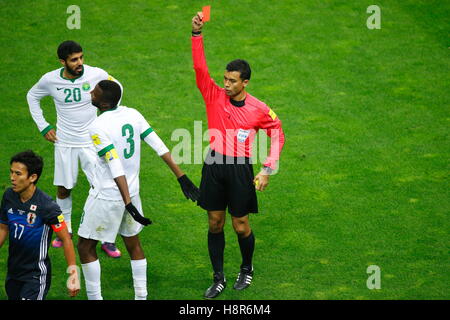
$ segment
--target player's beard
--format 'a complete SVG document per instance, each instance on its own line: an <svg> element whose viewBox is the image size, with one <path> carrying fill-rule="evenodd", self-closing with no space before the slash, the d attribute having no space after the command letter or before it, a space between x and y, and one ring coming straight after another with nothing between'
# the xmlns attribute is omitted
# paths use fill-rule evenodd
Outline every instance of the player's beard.
<svg viewBox="0 0 450 320"><path fill-rule="evenodd" d="M80 75L83 71L83 66L81 66L81 71L76 71L76 70L71 68L68 66L66 66L66 68L67 72L71 74L73 76L80 76Z"/></svg>

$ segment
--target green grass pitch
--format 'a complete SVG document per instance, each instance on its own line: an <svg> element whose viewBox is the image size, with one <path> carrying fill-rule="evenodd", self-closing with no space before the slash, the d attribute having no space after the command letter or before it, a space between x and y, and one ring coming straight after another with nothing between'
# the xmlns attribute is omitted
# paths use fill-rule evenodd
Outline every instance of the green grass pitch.
<svg viewBox="0 0 450 320"><path fill-rule="evenodd" d="M239 248L228 217L226 228L225 271L230 285L218 299L450 299L449 252L449 135L450 113L449 2L417 0L396 1L254 1L244 0L214 1L85 1L40 1L0 1L2 51L0 72L1 86L0 187L2 191L9 186L9 159L15 153L30 147L45 158L45 169L39 187L55 197L56 190L53 185L53 146L41 137L28 111L25 94L43 74L60 66L56 56L56 47L62 41L72 39L82 43L87 64L105 69L124 84L123 105L139 109L171 149L178 143L170 138L175 128L185 128L193 134L194 121L202 121L206 130L206 117L202 98L196 87L190 49L191 17L204 5L212 4L211 20L204 28L206 54L211 74L220 85L226 63L236 58L248 59L254 72L248 91L272 107L283 122L286 138L279 173L272 177L267 191L259 194L260 214L250 216L256 238L254 284L242 293L231 288L240 264ZM173 175L150 148L143 148L140 191L145 211L155 222L140 234L148 260L148 299L200 299L211 281L211 269L206 245L207 221L205 213L190 201L185 200ZM116 261L99 251L102 270L102 286L104 299L134 299L131 268L123 243L118 238L118 246L125 254ZM65 265L62 250L50 248L54 276L48 299L67 299ZM89 187L82 174L73 193L73 225L78 225ZM68 30L66 8L73 3L81 8L81 30ZM365 22L371 14L365 10L374 3L381 7L381 29L369 30ZM380 266L382 288L371 290L366 285L369 265ZM4 284L6 273L7 246L0 248L0 299L6 299ZM181 164L182 168L197 185L200 181L201 164ZM47 120L55 124L53 100L46 98L42 103ZM77 300L87 299L82 278L82 291Z"/></svg>

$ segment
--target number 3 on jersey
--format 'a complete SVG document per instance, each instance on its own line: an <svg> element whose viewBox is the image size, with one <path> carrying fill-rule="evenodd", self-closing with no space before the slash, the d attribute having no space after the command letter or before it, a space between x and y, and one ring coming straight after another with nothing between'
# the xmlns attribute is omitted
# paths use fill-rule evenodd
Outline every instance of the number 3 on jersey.
<svg viewBox="0 0 450 320"><path fill-rule="evenodd" d="M125 124L122 128L122 135L124 138L125 136L130 148L125 148L124 151L124 159L128 159L132 157L134 153L135 146L133 138L134 138L134 131L133 127L129 124Z"/></svg>

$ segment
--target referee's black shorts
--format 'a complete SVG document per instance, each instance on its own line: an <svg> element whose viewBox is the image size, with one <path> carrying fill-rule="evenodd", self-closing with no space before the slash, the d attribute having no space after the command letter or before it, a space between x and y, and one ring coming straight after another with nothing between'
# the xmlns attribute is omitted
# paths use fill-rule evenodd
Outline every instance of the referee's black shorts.
<svg viewBox="0 0 450 320"><path fill-rule="evenodd" d="M237 217L242 217L250 213L257 213L258 209L257 198L254 183L253 185L254 173L250 158L238 157L231 157L220 154L212 150L210 150L203 166L202 171L202 177L200 187L200 196L197 204L202 208L208 211L223 211L227 208L231 215Z"/></svg>

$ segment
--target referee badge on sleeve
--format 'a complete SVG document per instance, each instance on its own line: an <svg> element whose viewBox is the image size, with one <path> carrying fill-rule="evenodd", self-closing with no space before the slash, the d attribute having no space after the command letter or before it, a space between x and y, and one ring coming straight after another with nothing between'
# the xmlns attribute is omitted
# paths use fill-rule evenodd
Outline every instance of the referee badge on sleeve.
<svg viewBox="0 0 450 320"><path fill-rule="evenodd" d="M269 107L269 116L273 119L271 120L275 120L277 116L275 112L271 109Z"/></svg>

